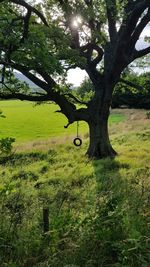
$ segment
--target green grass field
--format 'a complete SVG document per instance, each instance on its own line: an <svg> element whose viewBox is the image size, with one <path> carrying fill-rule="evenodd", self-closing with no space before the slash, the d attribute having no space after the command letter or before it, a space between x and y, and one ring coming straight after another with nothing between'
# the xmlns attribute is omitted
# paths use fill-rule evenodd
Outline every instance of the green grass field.
<svg viewBox="0 0 150 267"><path fill-rule="evenodd" d="M46 138L52 136L57 136L65 134L63 127L65 123L63 116L53 113L57 108L53 105L46 105L33 108L32 104L15 101L1 102L1 108L7 117L6 119L0 118L1 126L0 130L2 135L15 136L20 142L24 140L26 144L18 144L19 150L15 149L11 156L0 156L0 267L7 267L109 267L150 267L149 240L149 206L150 196L149 192L150 182L150 124L145 111L129 110L117 110L111 117L110 135L113 146L118 153L116 159L90 160L84 155L88 145L88 139L85 138L82 146L77 148L68 142L52 143L52 139L40 141L31 142L31 146L26 147L27 141L31 139ZM44 208L49 209L49 218L50 224L48 233L43 234L43 212ZM66 134L72 134L74 130L69 128ZM84 124L81 131L86 131Z"/></svg>
<svg viewBox="0 0 150 267"><path fill-rule="evenodd" d="M6 117L5 119L0 118L0 138L7 137L14 137L16 140L16 142L22 142L43 139L47 139L51 137L65 136L70 135L76 135L76 122L67 129L63 128L67 123L67 119L63 115L59 113L55 113L56 110L60 110L59 109L58 105L50 104L36 105L32 103L28 102L14 101L0 101L0 108L3 112ZM110 118L110 124L115 122L116 123L122 121L125 117L121 114L112 114ZM81 135L85 134L88 130L87 124L83 122L80 122L80 127L79 132Z"/></svg>
<svg viewBox="0 0 150 267"><path fill-rule="evenodd" d="M150 124L145 111L128 110L130 111L121 111L125 116L125 120L117 124L113 123L110 128L110 134L113 145L119 155L114 159L90 160L84 156L89 142L85 137L82 147L77 148L67 142L53 145L49 142L43 150L39 147L31 147L29 151L25 150L23 145L21 150L15 150L13 154L7 157L0 157L0 267L7 267L109 267L150 267L149 245L150 237L149 225L150 179ZM45 208L49 209L49 215L50 227L47 233L43 234L43 212ZM12 116L11 109L11 103L13 114L21 117L21 106L14 109L14 102L10 102L6 108ZM42 106L37 108L37 113L44 116L46 109L48 115L50 109L55 107ZM35 112L31 105L25 104L23 110ZM36 115L28 117L32 122ZM17 127L18 123L14 118ZM20 130L24 133L24 129Z"/></svg>

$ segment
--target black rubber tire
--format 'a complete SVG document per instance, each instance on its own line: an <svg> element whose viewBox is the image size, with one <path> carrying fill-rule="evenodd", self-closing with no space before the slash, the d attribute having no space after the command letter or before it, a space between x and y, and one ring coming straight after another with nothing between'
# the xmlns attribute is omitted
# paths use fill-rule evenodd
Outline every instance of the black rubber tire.
<svg viewBox="0 0 150 267"><path fill-rule="evenodd" d="M82 140L81 139L77 137L77 138L74 139L73 142L75 146L81 146L82 144Z"/></svg>

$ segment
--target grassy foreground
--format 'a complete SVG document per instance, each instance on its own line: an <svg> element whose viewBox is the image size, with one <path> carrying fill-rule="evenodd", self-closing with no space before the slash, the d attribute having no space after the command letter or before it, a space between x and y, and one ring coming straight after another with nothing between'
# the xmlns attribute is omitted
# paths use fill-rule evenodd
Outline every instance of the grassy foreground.
<svg viewBox="0 0 150 267"><path fill-rule="evenodd" d="M49 141L45 147L32 146L29 150L23 147L17 151L9 158L0 159L0 230L0 266L5 267L125 267L150 267L150 261L150 226L149 214L150 194L149 190L150 182L150 124L144 112L134 111L124 111L127 120L118 124L112 124L110 128L111 136L114 147L119 153L115 160L108 159L96 161L89 161L84 155L87 144L86 138L82 148L75 148L69 143L57 145ZM43 234L43 209L49 209L49 231Z"/></svg>
<svg viewBox="0 0 150 267"><path fill-rule="evenodd" d="M57 105L53 104L36 105L32 103L24 101L25 102L19 101L0 101L0 110L2 110L6 118L0 120L0 138L9 136L15 138L17 143L29 141L46 139L54 137L66 136L71 135L76 135L76 122L67 129L63 128L67 123L67 119L60 113L54 112L60 109ZM110 118L110 124L115 122L119 122L123 120L124 116L118 112L117 114L113 114ZM80 121L80 127L79 131L82 136L87 132L88 128L86 123Z"/></svg>

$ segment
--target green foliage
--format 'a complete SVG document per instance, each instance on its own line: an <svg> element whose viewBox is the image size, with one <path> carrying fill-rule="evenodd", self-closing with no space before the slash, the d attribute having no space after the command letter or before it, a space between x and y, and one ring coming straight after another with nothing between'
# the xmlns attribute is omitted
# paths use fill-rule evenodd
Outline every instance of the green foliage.
<svg viewBox="0 0 150 267"><path fill-rule="evenodd" d="M15 139L10 137L8 137L0 139L0 156L3 156L10 155L12 151L12 147L13 149L12 145L15 141ZM0 117L2 118L6 118L2 111L0 111Z"/></svg>
<svg viewBox="0 0 150 267"><path fill-rule="evenodd" d="M13 146L12 148L12 144L15 142L15 138L7 137L5 138L0 139L0 156L3 155L7 155L11 154Z"/></svg>
<svg viewBox="0 0 150 267"><path fill-rule="evenodd" d="M94 89L92 83L89 79L85 79L81 84L76 90L78 96L84 101L88 101L92 98L94 91Z"/></svg>
<svg viewBox="0 0 150 267"><path fill-rule="evenodd" d="M116 86L115 89L113 96L112 103L112 107L116 108L117 107L121 107L119 106L125 105L131 108L141 108L150 109L150 81L149 77L150 73L149 72L138 75L135 73L130 72L124 75L126 76L124 77L127 81L131 82L136 85L137 88L127 85L125 85L121 83Z"/></svg>
<svg viewBox="0 0 150 267"><path fill-rule="evenodd" d="M0 84L0 89L1 93L6 95L7 94L15 92L16 93L26 93L26 94L30 93L30 89L28 84L25 82L18 80L15 76L12 69L10 67L9 69L5 69L4 80L4 85ZM2 67L0 70L0 76L2 76Z"/></svg>

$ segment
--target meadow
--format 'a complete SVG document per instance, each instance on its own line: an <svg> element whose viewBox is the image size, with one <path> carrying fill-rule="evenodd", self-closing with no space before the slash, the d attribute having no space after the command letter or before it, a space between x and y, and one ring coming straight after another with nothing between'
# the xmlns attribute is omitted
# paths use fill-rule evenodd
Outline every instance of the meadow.
<svg viewBox="0 0 150 267"><path fill-rule="evenodd" d="M13 153L9 156L0 157L0 266L5 267L128 267L150 267L150 223L149 216L150 194L150 122L144 110L114 110L112 116L115 120L119 113L120 119L110 123L109 129L112 142L114 147L118 152L118 156L114 159L92 160L86 158L85 153L88 143L88 135L83 135L83 145L78 148L74 147L70 141L69 137L66 139L60 138L60 142L54 142L52 137L46 140L30 140L30 146L26 145L27 139L20 140ZM46 209L49 213L49 230L44 230L45 223L42 212ZM44 110L48 106L39 106L40 112ZM7 115L12 114L9 106ZM0 120L6 123L6 118ZM3 105L2 110L6 113Z"/></svg>
<svg viewBox="0 0 150 267"><path fill-rule="evenodd" d="M23 142L34 140L47 139L52 137L56 137L72 135L76 135L76 123L72 124L68 129L63 128L67 123L67 119L60 113L55 112L60 109L57 105L48 103L47 104L37 105L36 104L24 101L25 102L19 101L0 101L0 110L2 110L6 118L0 120L0 138L3 138L9 136L16 138L16 142ZM119 113L112 115L110 119L110 124L115 122L119 122L124 119L123 115ZM84 135L88 130L86 123L80 121L80 134Z"/></svg>

